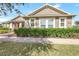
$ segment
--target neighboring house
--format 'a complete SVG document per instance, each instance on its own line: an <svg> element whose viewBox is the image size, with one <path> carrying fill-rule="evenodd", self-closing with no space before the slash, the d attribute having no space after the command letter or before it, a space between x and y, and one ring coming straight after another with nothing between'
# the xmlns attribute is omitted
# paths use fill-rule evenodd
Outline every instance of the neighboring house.
<svg viewBox="0 0 79 59"><path fill-rule="evenodd" d="M30 28L28 27L35 28L65 28L72 27L73 26L72 21L72 19L75 15L68 13L59 9L52 6L48 4L46 4L44 5L38 9L29 14L25 16L18 16L16 17L10 21L9 21L6 23L4 24L9 24L7 26L12 29L15 29L23 27L26 28Z"/></svg>
<svg viewBox="0 0 79 59"><path fill-rule="evenodd" d="M79 21L75 21L75 23L74 27L78 27L79 29Z"/></svg>

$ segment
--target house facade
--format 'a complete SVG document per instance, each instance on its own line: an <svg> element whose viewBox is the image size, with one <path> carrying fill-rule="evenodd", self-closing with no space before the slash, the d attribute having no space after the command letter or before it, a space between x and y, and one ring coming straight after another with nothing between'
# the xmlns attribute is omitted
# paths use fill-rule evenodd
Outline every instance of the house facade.
<svg viewBox="0 0 79 59"><path fill-rule="evenodd" d="M12 29L17 29L22 27L27 28L69 28L73 26L73 22L72 24L73 18L75 15L68 13L59 9L52 6L48 4L46 4L44 5L38 9L36 9L36 10L32 12L27 15L23 16L18 16L14 18L10 21L8 21L8 22L3 24L3 25L7 25L5 26Z"/></svg>

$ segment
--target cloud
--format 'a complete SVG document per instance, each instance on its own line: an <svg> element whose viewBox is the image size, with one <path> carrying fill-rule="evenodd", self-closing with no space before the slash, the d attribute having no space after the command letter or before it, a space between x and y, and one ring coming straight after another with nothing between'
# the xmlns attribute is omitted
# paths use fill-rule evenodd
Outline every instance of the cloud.
<svg viewBox="0 0 79 59"><path fill-rule="evenodd" d="M59 8L61 7L61 4L55 4L54 7Z"/></svg>

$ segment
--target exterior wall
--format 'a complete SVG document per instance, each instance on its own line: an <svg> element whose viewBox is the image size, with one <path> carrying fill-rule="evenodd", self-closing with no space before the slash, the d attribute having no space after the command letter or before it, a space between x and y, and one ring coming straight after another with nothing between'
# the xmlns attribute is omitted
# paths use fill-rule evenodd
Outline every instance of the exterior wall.
<svg viewBox="0 0 79 59"><path fill-rule="evenodd" d="M57 18L55 18L55 28L59 28L59 17Z"/></svg>
<svg viewBox="0 0 79 59"><path fill-rule="evenodd" d="M33 28L41 28L40 25L40 21L41 19L45 19L47 23L49 21L47 20L53 19L53 28L65 28L72 27L72 18L62 17L58 17L52 18L54 17L50 18L35 18L35 27ZM66 26L62 27L60 25L60 19L62 18L66 19L64 21L64 25ZM48 26L45 27L48 28Z"/></svg>
<svg viewBox="0 0 79 59"><path fill-rule="evenodd" d="M39 18L36 18L35 23L35 27L38 28L39 28Z"/></svg>
<svg viewBox="0 0 79 59"><path fill-rule="evenodd" d="M30 24L29 26L29 20L25 20L25 25L24 26L25 28L29 28Z"/></svg>
<svg viewBox="0 0 79 59"><path fill-rule="evenodd" d="M62 28L58 25L60 25L60 21L61 17L52 18L54 17L50 18L42 18L46 20L47 23L49 21L47 20L53 19L55 21L53 23L54 27L52 28ZM72 18L71 17L69 18L70 17L65 17L65 25L68 29L68 27L72 27ZM35 23L34 26L35 24L34 28L40 28L40 19L43 19L41 18L33 18L35 19L34 22ZM8 23L10 24L3 24L4 27L13 29L17 27L12 23ZM31 27L30 26L30 22L29 24L30 17L29 19L26 19L24 23L24 27L27 28ZM22 27L22 25L23 24L19 23L19 27ZM47 25L46 23L46 28L48 28ZM65 28L65 27L64 26L64 28Z"/></svg>
<svg viewBox="0 0 79 59"><path fill-rule="evenodd" d="M74 26L73 25L72 22L72 18L67 18L66 23L67 28L70 27Z"/></svg>

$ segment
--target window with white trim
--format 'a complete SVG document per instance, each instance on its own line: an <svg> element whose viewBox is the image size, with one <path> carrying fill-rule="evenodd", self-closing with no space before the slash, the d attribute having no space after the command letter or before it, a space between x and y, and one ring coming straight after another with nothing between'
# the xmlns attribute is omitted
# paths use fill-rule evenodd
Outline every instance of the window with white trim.
<svg viewBox="0 0 79 59"><path fill-rule="evenodd" d="M48 22L48 28L53 28L53 19L49 19Z"/></svg>
<svg viewBox="0 0 79 59"><path fill-rule="evenodd" d="M60 20L60 26L63 27L65 26L65 20L66 19L62 18Z"/></svg>
<svg viewBox="0 0 79 59"><path fill-rule="evenodd" d="M41 29L42 28L46 28L46 21L47 20L44 19L40 20Z"/></svg>
<svg viewBox="0 0 79 59"><path fill-rule="evenodd" d="M30 20L30 24L33 29L34 27L34 18L31 18Z"/></svg>

